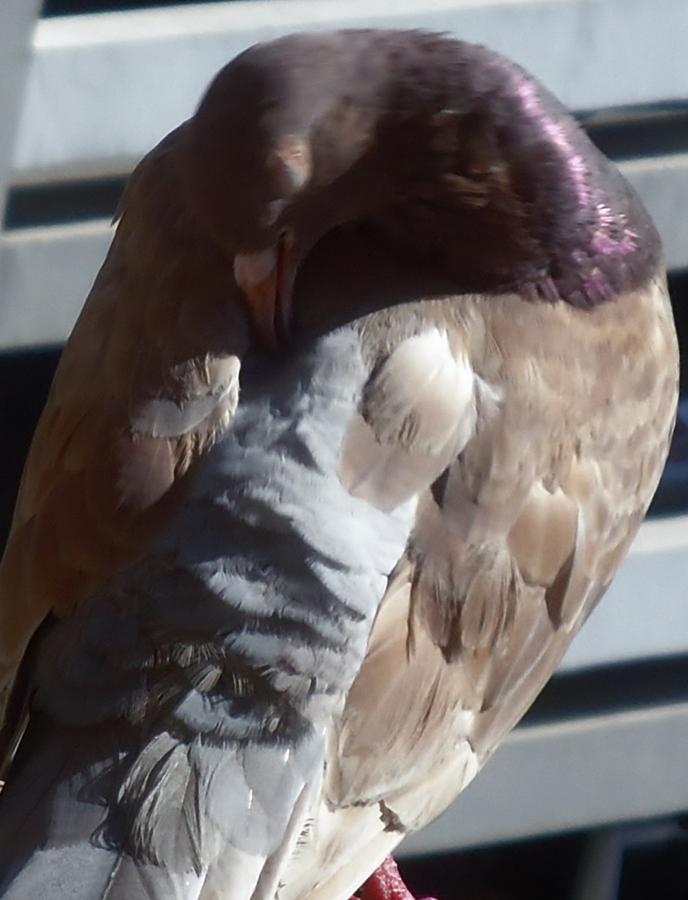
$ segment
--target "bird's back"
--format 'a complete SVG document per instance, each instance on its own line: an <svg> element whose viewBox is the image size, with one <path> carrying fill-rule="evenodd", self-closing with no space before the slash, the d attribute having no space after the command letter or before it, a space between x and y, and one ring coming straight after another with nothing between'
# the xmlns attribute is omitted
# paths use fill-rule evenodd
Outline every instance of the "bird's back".
<svg viewBox="0 0 688 900"><path fill-rule="evenodd" d="M4 856L20 867L23 851L36 855L7 897L30 896L41 881L73 870L71 855L83 856L82 877L86 886L90 859L80 840L97 831L104 842L180 872L205 872L225 846L263 859L278 851L287 831L302 828L302 820L291 821L300 794L318 789L312 774L322 768L326 726L343 705L344 697L361 662L374 615L392 569L409 537L412 509L408 503L388 514L349 494L338 475L341 439L360 399L365 373L357 331L349 326L312 342L284 365L259 356L245 366L241 406L230 432L216 444L198 473L186 501L146 557L114 578L76 614L56 624L40 644L33 700L34 720L25 739L24 756L2 798L3 818L12 828L0 841ZM102 849L92 854L97 872L88 897L100 896L113 873L126 870L117 853ZM30 751L51 720L68 724L49 738L50 752L68 766L61 774ZM122 718L139 726L123 730L116 753L110 745L112 722ZM37 830L45 829L54 852L37 849ZM29 778L37 795L36 806L26 802ZM21 815L11 812L14 803L26 804Z"/></svg>

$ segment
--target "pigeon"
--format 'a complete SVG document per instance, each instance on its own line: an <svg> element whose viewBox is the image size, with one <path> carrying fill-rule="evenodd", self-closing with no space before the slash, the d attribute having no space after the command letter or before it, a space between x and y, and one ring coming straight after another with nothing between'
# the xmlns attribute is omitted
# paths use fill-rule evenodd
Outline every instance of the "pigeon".
<svg viewBox="0 0 688 900"><path fill-rule="evenodd" d="M122 196L113 242L66 346L28 456L0 574L0 684L4 693L4 788L0 796L0 896L6 900L336 900L409 897L388 857L406 835L435 818L470 781L529 707L614 576L652 499L666 456L677 405L677 347L658 233L635 192L553 96L518 65L485 48L426 31L352 31L289 35L245 50L217 74L194 115L163 139L135 169Z"/></svg>

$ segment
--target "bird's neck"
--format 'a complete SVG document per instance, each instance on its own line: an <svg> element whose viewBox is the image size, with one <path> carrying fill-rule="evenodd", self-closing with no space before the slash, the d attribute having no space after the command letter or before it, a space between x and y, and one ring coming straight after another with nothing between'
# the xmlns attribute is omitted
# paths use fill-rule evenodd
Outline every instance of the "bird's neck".
<svg viewBox="0 0 688 900"><path fill-rule="evenodd" d="M562 300L584 309L611 300L645 282L661 261L661 244L653 224L637 195L559 102L515 64L483 48L465 44L459 49L466 65L456 65L456 44L448 52L446 67L438 66L432 83L416 86L408 76L396 101L408 107L426 108L443 109L419 126L412 114L388 140L387 158L399 160L396 165L410 173L393 204L375 219L385 233L419 255L442 261L456 279L457 290L489 292L516 290L535 299Z"/></svg>
<svg viewBox="0 0 688 900"><path fill-rule="evenodd" d="M505 147L511 157L514 189L524 200L528 231L544 251L547 269L529 278L529 284L535 293L549 299L560 297L577 306L592 307L642 284L657 267L661 253L660 241L650 217L632 188L621 176L616 167L601 154L580 127L555 98L510 61L499 59L494 63L503 71L505 99L512 105L512 113L504 130Z"/></svg>

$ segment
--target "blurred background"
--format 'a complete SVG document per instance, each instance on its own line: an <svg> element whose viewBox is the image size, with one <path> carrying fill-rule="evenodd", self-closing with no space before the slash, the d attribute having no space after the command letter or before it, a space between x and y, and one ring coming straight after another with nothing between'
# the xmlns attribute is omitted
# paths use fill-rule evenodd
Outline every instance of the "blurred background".
<svg viewBox="0 0 688 900"><path fill-rule="evenodd" d="M288 31L340 27L427 27L492 46L529 68L574 111L595 142L616 161L639 190L664 236L672 296L684 361L682 411L670 460L650 515L612 589L573 646L560 671L523 722L474 783L443 817L404 845L401 865L417 891L450 900L680 900L688 898L688 321L688 0L243 0L179 5L157 0L0 0L0 290L0 406L2 429L2 477L0 481L0 547L4 543L22 463L64 342L112 237L109 222L127 176L137 159L193 110L205 85L219 67L247 45Z"/></svg>

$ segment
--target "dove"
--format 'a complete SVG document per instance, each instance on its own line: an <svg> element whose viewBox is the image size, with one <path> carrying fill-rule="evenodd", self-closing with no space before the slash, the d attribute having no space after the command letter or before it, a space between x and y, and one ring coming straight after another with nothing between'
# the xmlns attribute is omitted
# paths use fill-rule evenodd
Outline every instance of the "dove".
<svg viewBox="0 0 688 900"><path fill-rule="evenodd" d="M164 138L135 168L122 197L111 247L66 345L28 456L0 574L0 688L4 694L4 788L0 796L0 896L6 900L337 900L409 897L388 857L406 835L435 818L470 782L532 703L615 575L652 499L666 458L677 403L677 349L659 236L637 195L555 98L520 66L487 49L430 32L373 30L291 35L249 48L218 73L193 116Z"/></svg>

